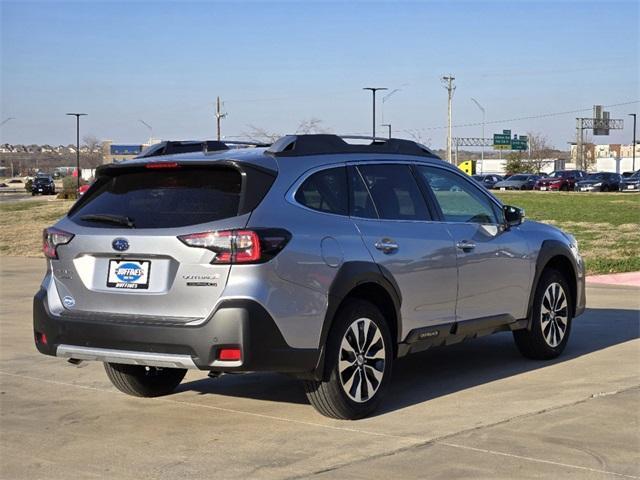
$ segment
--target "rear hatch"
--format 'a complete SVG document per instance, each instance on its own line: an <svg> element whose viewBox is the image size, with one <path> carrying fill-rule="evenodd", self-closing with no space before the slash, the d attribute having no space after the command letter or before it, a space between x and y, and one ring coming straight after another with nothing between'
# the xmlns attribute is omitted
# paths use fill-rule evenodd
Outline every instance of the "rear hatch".
<svg viewBox="0 0 640 480"><path fill-rule="evenodd" d="M68 311L103 314L130 319L152 316L183 323L199 320L209 316L225 286L231 266L215 243L203 245L203 239L220 239L223 246L225 232L234 232L245 227L251 212L266 194L275 178L275 173L260 167L224 161L206 164L193 162L163 162L103 167L97 180L56 228L74 235L70 242L57 247L52 264L52 272L61 302ZM224 232L213 237L205 232Z"/></svg>

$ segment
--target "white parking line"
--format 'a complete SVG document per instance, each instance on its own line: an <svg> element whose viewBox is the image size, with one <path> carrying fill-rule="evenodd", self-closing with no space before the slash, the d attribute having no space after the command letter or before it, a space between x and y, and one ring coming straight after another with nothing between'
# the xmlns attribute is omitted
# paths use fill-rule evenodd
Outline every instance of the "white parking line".
<svg viewBox="0 0 640 480"><path fill-rule="evenodd" d="M594 473L604 474L626 478L635 479L640 479L640 477L603 470L595 469L577 465L569 464L536 458L496 451L445 442L440 442L436 441L435 444L442 445L454 448L463 449L488 454L513 458L532 462L541 463L587 471Z"/></svg>
<svg viewBox="0 0 640 480"><path fill-rule="evenodd" d="M160 402L214 410L226 412L291 423L327 429L367 435L404 440L415 443L423 443L429 440L427 439L408 436L396 435L344 427L323 424L257 413L197 403L186 401L174 400L166 398L154 398L153 402ZM117 391L69 383L53 380L39 378L26 375L12 373L0 371L0 375L4 375L39 382L68 387L73 387L82 389L114 394L123 395Z"/></svg>

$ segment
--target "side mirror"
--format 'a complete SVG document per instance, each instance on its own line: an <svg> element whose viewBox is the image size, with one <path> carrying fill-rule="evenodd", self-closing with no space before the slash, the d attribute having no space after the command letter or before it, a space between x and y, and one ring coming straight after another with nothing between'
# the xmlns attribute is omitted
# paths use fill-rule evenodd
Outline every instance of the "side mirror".
<svg viewBox="0 0 640 480"><path fill-rule="evenodd" d="M520 225L523 221L525 217L525 213L524 209L512 206L506 205L503 208L505 223L508 227L514 227Z"/></svg>

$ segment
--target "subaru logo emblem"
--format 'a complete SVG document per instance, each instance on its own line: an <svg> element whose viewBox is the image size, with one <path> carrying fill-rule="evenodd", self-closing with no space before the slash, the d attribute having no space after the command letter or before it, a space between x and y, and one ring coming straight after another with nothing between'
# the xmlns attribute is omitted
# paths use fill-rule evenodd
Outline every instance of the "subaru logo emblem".
<svg viewBox="0 0 640 480"><path fill-rule="evenodd" d="M128 250L129 246L129 241L123 238L117 238L113 240L112 245L113 249L120 252Z"/></svg>

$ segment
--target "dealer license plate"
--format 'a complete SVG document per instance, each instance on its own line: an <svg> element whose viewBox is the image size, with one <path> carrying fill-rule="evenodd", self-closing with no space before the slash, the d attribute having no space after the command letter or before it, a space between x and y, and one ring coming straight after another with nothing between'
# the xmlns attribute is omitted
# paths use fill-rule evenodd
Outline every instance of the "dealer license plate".
<svg viewBox="0 0 640 480"><path fill-rule="evenodd" d="M546 191L547 189L547 187L540 187L541 192L542 191Z"/></svg>
<svg viewBox="0 0 640 480"><path fill-rule="evenodd" d="M150 261L126 260L119 260L111 259L109 263L107 287L121 289L148 289L149 283Z"/></svg>

